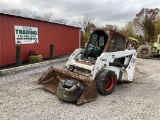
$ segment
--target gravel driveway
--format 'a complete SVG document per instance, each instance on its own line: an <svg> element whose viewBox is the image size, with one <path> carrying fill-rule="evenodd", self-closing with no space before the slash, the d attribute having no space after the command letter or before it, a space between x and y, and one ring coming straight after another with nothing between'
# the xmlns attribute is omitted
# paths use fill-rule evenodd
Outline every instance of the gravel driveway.
<svg viewBox="0 0 160 120"><path fill-rule="evenodd" d="M73 104L66 103L60 100L53 94L41 88L37 83L38 78L42 75L42 72L47 70L50 65L39 67L33 69L29 69L18 73L13 73L0 77L0 120L46 120L81 120L160 120L160 60L152 59L137 59L135 73L134 77L134 81L131 83L118 84L114 92L110 95L106 96L98 95L97 100L91 102L78 107ZM59 67L64 66L65 62L61 62L53 64Z"/></svg>

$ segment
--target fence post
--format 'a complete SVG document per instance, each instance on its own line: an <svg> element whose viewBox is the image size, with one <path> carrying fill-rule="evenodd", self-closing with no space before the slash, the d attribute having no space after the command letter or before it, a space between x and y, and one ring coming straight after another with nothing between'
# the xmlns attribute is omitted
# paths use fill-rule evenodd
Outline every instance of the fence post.
<svg viewBox="0 0 160 120"><path fill-rule="evenodd" d="M21 65L21 61L20 63L21 59L21 47L17 45L16 46L16 62L17 66Z"/></svg>
<svg viewBox="0 0 160 120"><path fill-rule="evenodd" d="M54 45L52 44L50 44L50 58L52 61L53 57L54 49Z"/></svg>

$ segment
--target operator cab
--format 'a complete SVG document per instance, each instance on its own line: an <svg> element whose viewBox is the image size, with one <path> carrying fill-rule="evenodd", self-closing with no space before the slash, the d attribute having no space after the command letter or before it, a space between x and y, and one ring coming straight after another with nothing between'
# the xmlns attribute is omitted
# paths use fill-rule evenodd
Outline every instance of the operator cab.
<svg viewBox="0 0 160 120"><path fill-rule="evenodd" d="M96 28L92 29L94 30L90 29L94 32L90 33L90 38L87 44L86 46L85 44L85 49L81 55L79 56L81 57L77 57L77 60L91 63L92 64L94 64L97 59L102 53L102 52L106 52L110 53L111 52L124 51L125 49L125 36L121 34L114 30L104 28L98 29L100 28ZM123 61L120 63L123 63L125 58L118 58L118 61Z"/></svg>
<svg viewBox="0 0 160 120"><path fill-rule="evenodd" d="M109 37L108 36L106 32L102 30L96 30L92 33L91 34L90 39L86 47L85 51L83 55L83 59L84 58L95 60L97 59L97 57L101 55L107 42Z"/></svg>

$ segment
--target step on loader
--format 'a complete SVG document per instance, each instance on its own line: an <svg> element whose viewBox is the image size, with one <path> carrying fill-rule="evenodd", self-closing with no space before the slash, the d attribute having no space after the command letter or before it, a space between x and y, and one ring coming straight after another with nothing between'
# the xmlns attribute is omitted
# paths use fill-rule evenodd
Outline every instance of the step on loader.
<svg viewBox="0 0 160 120"><path fill-rule="evenodd" d="M64 69L62 69L52 66L39 78L38 83L42 85L46 89L56 94L59 99L69 102L73 102L79 105L95 100L97 97L98 92L103 95L109 95L114 91L117 81L133 81L135 63L137 55L136 50L132 49L125 49L125 36L116 31L110 29L102 28L94 28L90 30L90 38L88 42L84 48L79 48L74 51L69 58L65 65Z"/></svg>

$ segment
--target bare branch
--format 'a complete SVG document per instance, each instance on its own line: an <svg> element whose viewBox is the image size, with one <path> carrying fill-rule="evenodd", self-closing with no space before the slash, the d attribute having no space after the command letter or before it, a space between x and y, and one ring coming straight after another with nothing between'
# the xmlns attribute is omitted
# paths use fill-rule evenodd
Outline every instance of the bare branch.
<svg viewBox="0 0 160 120"><path fill-rule="evenodd" d="M53 13L50 11L44 14L44 19L47 21L51 22L52 21Z"/></svg>
<svg viewBox="0 0 160 120"><path fill-rule="evenodd" d="M106 23L105 28L115 30L117 31L118 30L118 26L114 25L111 25L107 24Z"/></svg>
<svg viewBox="0 0 160 120"><path fill-rule="evenodd" d="M65 24L65 26L68 22L68 20L64 19L56 19L58 20L54 20L52 21L60 24Z"/></svg>
<svg viewBox="0 0 160 120"><path fill-rule="evenodd" d="M87 13L82 17L80 18L76 21L74 21L74 24L78 26L79 27L81 27L83 31L87 32L87 28L86 30L87 25L93 22L94 18L94 16Z"/></svg>

